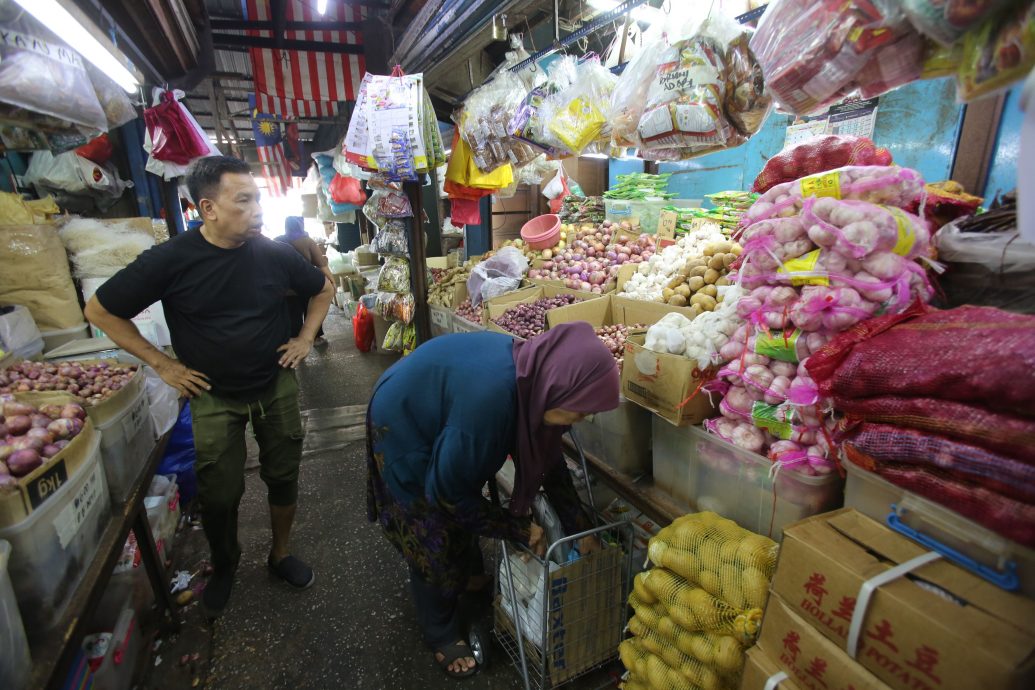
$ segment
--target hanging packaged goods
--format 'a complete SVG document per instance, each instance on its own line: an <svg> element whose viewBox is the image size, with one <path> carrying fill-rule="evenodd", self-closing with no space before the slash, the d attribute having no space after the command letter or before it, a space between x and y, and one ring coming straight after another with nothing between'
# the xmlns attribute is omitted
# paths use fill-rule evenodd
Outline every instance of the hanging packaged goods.
<svg viewBox="0 0 1035 690"><path fill-rule="evenodd" d="M403 75L400 70L387 77L366 73L360 86L355 109L341 149L348 161L364 169L383 173L393 180L416 180L417 173L425 173L446 162L444 149L432 106L423 82L423 75Z"/></svg>

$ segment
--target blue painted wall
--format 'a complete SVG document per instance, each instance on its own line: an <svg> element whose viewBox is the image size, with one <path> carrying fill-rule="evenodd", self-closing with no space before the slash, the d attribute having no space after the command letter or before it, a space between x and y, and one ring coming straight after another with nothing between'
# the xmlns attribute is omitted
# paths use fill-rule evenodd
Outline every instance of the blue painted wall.
<svg viewBox="0 0 1035 690"><path fill-rule="evenodd" d="M955 100L955 82L950 78L913 83L883 96L880 101L874 137L877 143L890 149L897 163L916 169L929 181L948 180L951 170L963 109ZM792 117L774 112L759 132L743 146L676 163L661 163L660 172L673 172L668 189L684 199L701 199L706 194L720 191L749 189L768 158L779 152L783 147L787 127L792 121ZM625 161L611 160L612 168L628 165Z"/></svg>
<svg viewBox="0 0 1035 690"><path fill-rule="evenodd" d="M990 202L995 195L1012 190L1017 186L1017 170L1020 152L1020 135L1023 118L1023 114L1020 108L1020 99L1021 85L1016 85L1008 94L1004 106L997 138L995 154L990 169L984 193L985 198Z"/></svg>

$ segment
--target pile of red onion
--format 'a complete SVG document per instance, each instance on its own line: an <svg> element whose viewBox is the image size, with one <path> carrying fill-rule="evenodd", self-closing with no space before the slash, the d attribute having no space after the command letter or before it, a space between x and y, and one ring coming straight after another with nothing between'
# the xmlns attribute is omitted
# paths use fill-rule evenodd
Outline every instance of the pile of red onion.
<svg viewBox="0 0 1035 690"><path fill-rule="evenodd" d="M458 316L466 320L477 324L481 324L482 314L481 310L472 305L470 298L466 298L453 312Z"/></svg>
<svg viewBox="0 0 1035 690"><path fill-rule="evenodd" d="M9 393L39 391L64 391L85 399L88 404L102 401L126 385L137 371L137 365L124 365L104 361L87 363L73 361L60 363L25 361L14 364L5 370L0 370L0 393Z"/></svg>
<svg viewBox="0 0 1035 690"><path fill-rule="evenodd" d="M541 335L547 329L547 319L546 314L548 310L573 304L582 300L572 295L560 295L553 297L540 299L532 303L520 303L508 309L494 321L498 326L511 333L526 339Z"/></svg>
<svg viewBox="0 0 1035 690"><path fill-rule="evenodd" d="M640 263L649 259L655 252L654 238L648 234L634 235L632 226L627 222L616 224L605 220L595 231L578 231L570 245L554 253L551 259L545 260L540 268L534 268L529 271L529 278L536 279L562 280L567 288L602 293L606 282L617 273L619 266L628 263Z"/></svg>
<svg viewBox="0 0 1035 690"><path fill-rule="evenodd" d="M26 403L15 401L11 394L0 395L0 479L0 492L17 488L17 478L27 475L58 453L83 429L86 412L79 403L57 404L45 404L38 408Z"/></svg>
<svg viewBox="0 0 1035 690"><path fill-rule="evenodd" d="M604 326L596 329L596 335L608 348L614 357L620 370L623 362L624 350L624 346L630 330L644 328L641 325L629 326L622 324L614 324L616 325Z"/></svg>

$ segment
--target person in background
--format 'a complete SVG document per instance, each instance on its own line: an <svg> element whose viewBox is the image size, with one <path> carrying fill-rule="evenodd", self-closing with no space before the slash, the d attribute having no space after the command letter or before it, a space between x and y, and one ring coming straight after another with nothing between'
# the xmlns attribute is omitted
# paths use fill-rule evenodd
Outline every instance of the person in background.
<svg viewBox="0 0 1035 690"><path fill-rule="evenodd" d="M568 535L593 528L582 508L562 454L562 434L588 414L612 410L619 405L619 376L615 360L587 322L561 324L531 340L517 342L507 335L486 332L456 335L430 340L389 369L377 384L368 408L368 519L380 523L387 539L401 552L409 568L411 589L424 638L445 673L458 678L474 674L477 664L463 638L458 617L459 598L466 592L490 591L477 537L522 541L542 555L546 548L542 529L527 514L540 487L544 488ZM482 497L482 487L495 477L509 455L514 459L516 478L508 510ZM595 536L579 540L583 556L600 547Z"/></svg>
<svg viewBox="0 0 1035 690"><path fill-rule="evenodd" d="M312 569L289 552L289 539L296 509L303 436L295 369L308 355L334 293L328 278L291 248L263 237L259 192L247 163L232 157L214 156L198 159L189 169L185 180L205 224L199 229L188 231L150 249L102 285L86 306L85 316L125 350L155 369L161 378L190 400L196 455L195 467L206 535L214 568L201 599L210 616L219 615L228 603L241 552L237 536L238 510L245 489L246 427L250 421L259 447L260 476L267 486L273 540L267 561L270 571L294 587L307 588L315 581ZM130 318L160 299L163 305L177 359L170 358L143 338ZM285 298L289 290L310 300L302 332L292 335Z"/></svg>
<svg viewBox="0 0 1035 690"><path fill-rule="evenodd" d="M299 216L288 216L285 221L285 234L276 238L277 241L290 245L307 261L320 270L334 286L335 280L328 266L328 262L317 244L304 230L304 219ZM292 335L296 336L301 332L307 311L309 299L289 292L287 300L291 324ZM315 346L327 344L321 325L314 342Z"/></svg>

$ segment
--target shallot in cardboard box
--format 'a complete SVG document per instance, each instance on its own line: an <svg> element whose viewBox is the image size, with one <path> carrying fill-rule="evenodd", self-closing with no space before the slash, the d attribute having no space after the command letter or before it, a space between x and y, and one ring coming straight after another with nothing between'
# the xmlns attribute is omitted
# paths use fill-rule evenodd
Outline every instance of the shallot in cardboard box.
<svg viewBox="0 0 1035 690"><path fill-rule="evenodd" d="M899 690L1016 690L1035 687L1035 601L1004 590L941 557L877 588L861 621L857 661L892 688ZM800 616L841 649L845 649L860 587L870 579L928 552L925 548L850 508L810 518L786 528L772 590Z"/></svg>
<svg viewBox="0 0 1035 690"><path fill-rule="evenodd" d="M888 686L859 664L848 657L844 651L827 639L801 617L795 614L789 605L777 596L771 596L768 601L763 621L758 648L784 671L801 687L810 690L887 690ZM742 686L763 689L764 685Z"/></svg>

